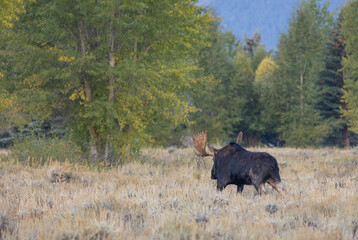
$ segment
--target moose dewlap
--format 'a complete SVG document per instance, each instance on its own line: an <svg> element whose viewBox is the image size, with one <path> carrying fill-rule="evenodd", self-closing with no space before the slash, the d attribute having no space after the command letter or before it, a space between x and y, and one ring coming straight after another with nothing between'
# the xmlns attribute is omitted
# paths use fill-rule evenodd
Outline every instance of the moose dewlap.
<svg viewBox="0 0 358 240"><path fill-rule="evenodd" d="M208 156L213 156L213 166L211 172L211 178L217 180L217 189L221 191L228 185L231 184L237 185L237 191L242 192L245 185L253 185L259 194L266 193L264 184L267 183L269 184L280 193L283 191L281 180L279 173L279 167L275 158L269 154L264 152L252 152L248 151L242 147L240 145L242 138L242 132L239 133L236 143L231 143L221 149L217 149L208 144L209 149L212 154L206 152L207 136L207 132L200 132L202 133L195 134L193 138L193 145L197 152L195 152L197 156L205 157Z"/></svg>

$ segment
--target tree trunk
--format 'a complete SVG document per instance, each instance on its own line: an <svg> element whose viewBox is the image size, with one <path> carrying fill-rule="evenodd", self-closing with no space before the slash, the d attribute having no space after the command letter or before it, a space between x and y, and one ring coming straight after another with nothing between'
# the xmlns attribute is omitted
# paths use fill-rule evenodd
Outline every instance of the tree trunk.
<svg viewBox="0 0 358 240"><path fill-rule="evenodd" d="M303 116L303 98L304 100L303 91L303 74L300 74L300 106L301 116Z"/></svg>
<svg viewBox="0 0 358 240"><path fill-rule="evenodd" d="M90 146L90 153L92 157L97 158L98 158L98 150L96 144L96 138L97 140L96 132L94 128L95 127L90 127L89 130L90 137L91 139L89 144ZM79 33L80 41L80 52L82 56L86 56L86 40L84 26L82 21L79 21L78 24ZM92 96L92 92L89 79L87 75L85 74L83 78L84 78L84 86L86 98L86 104L88 105L91 101Z"/></svg>
<svg viewBox="0 0 358 240"><path fill-rule="evenodd" d="M343 131L344 143L344 149L349 150L350 148L350 143L349 132L347 124L344 127Z"/></svg>
<svg viewBox="0 0 358 240"><path fill-rule="evenodd" d="M258 139L256 135L254 134L244 134L243 136L246 148L247 147L256 147L258 144Z"/></svg>
<svg viewBox="0 0 358 240"><path fill-rule="evenodd" d="M113 103L114 95L114 82L115 76L112 74L109 78L109 86L108 101L111 103ZM105 159L108 159L109 155L110 147L110 135L108 134L107 133L106 142L104 156ZM113 47L113 45L112 44L112 48L109 54L109 63L110 67L114 68L115 66L115 59L114 55L112 51ZM114 40L112 37L112 42L114 45ZM108 126L111 127L111 126L112 125Z"/></svg>
<svg viewBox="0 0 358 240"><path fill-rule="evenodd" d="M97 158L98 156L98 151L96 147L95 140L96 140L96 136L95 131L93 127L90 127L89 129L89 133L91 138L90 145L90 152L91 156ZM84 82L86 97L86 102L87 104L91 102L91 90L89 81L88 76L85 75L84 78Z"/></svg>
<svg viewBox="0 0 358 240"><path fill-rule="evenodd" d="M116 50L115 47L115 37L116 33L114 28L113 27L113 22L110 23L110 28L112 31L111 35L109 39L109 64L111 68L115 68L115 55L114 55ZM109 78L108 85L109 92L108 93L108 102L112 104L115 96L114 91L114 87L115 77L113 73ZM105 146L104 159L108 159L111 146L110 139L110 134L108 133L106 137L106 142ZM121 4L121 0L117 0L116 7L118 10ZM114 16L114 17L119 18L121 17L121 12L117 12ZM111 127L112 127L110 123L109 128L111 132ZM109 119L109 112L107 116Z"/></svg>

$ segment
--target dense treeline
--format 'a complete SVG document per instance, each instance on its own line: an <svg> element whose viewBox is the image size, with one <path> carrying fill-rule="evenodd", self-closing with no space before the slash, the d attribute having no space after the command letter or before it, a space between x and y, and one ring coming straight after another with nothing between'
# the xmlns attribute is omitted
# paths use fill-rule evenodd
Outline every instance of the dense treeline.
<svg viewBox="0 0 358 240"><path fill-rule="evenodd" d="M244 131L244 142L251 147L260 144L284 145L300 147L321 146L349 147L349 141L354 132L358 132L357 96L358 86L356 82L358 75L357 1L350 1L343 8L339 17L334 17L325 4L321 6L319 1L311 0L302 1L292 13L288 32L282 33L277 52L267 52L258 33L240 40L230 32L221 32L219 18L190 0L132 1L120 0L84 1L54 0L18 1L14 4L9 0L4 2L0 14L2 23L0 37L0 128L6 129L16 126L22 126L34 119L47 120L60 117L69 130L66 135L94 157L108 158L145 145L155 144L164 145L177 144L194 131L208 130L210 141L224 142L234 138L237 132Z"/></svg>
<svg viewBox="0 0 358 240"><path fill-rule="evenodd" d="M352 1L346 4L340 15L333 17L326 4L322 6L319 1L308 0L303 2L293 11L288 32L282 33L277 53L267 52L261 44L258 32L252 37L237 42L238 46L235 57L228 50L234 41L224 41L231 38L223 36L231 34L218 32L212 47L204 51L203 55L205 60L202 64L205 71L221 81L211 92L207 92L205 97L196 102L203 112L195 114L199 129L210 129L209 136L212 140L227 141L242 129L246 134L246 144L252 146L259 143L300 147L321 146L330 146L349 147L349 126L353 131L354 121L358 116L351 107L356 101L355 81L357 74L353 56L358 48L355 44L357 34L353 26L357 26L357 16L355 16L357 1ZM354 76L351 81L342 80L350 74ZM346 52L346 44L351 46L351 53ZM217 69L225 69L221 64L226 64L226 70L220 73ZM344 69L348 69L349 73L344 74ZM226 59L222 51L227 53ZM356 138L351 132L351 138ZM350 36L349 40L345 35Z"/></svg>

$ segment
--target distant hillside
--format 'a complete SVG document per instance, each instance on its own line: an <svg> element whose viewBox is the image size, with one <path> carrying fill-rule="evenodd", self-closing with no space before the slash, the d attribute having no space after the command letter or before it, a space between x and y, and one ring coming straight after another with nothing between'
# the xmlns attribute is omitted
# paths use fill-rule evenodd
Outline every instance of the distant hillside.
<svg viewBox="0 0 358 240"><path fill-rule="evenodd" d="M277 45L279 41L280 33L286 31L293 9L297 6L298 0L201 0L198 4L209 6L214 8L219 16L223 17L222 23L224 30L232 30L233 32L238 38L243 39L246 33L250 38L256 29L261 34L263 43L266 47L267 50L276 49ZM344 0L332 0L329 9L333 11L341 6L344 2ZM321 1L322 5L327 1Z"/></svg>

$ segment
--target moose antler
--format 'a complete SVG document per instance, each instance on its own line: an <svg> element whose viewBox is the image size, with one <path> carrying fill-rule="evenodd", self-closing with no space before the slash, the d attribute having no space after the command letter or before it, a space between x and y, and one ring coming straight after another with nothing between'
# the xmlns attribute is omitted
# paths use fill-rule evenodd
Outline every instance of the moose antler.
<svg viewBox="0 0 358 240"><path fill-rule="evenodd" d="M208 154L206 151L207 137L207 133L206 131L204 132L205 131L201 132L193 135L195 136L192 139L194 148L197 150L193 152L198 156L200 157L213 156L213 154Z"/></svg>

